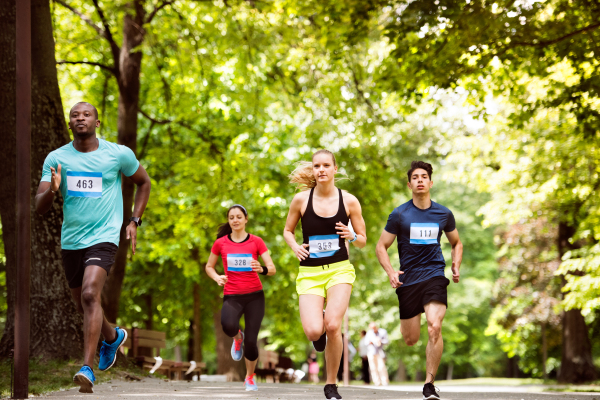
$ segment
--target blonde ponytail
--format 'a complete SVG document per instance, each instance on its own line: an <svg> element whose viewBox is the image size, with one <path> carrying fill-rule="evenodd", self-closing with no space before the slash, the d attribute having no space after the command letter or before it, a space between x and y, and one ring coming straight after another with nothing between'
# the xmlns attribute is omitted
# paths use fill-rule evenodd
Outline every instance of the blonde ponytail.
<svg viewBox="0 0 600 400"><path fill-rule="evenodd" d="M310 189L316 187L316 181L312 169L312 162L304 161L298 162L296 167L289 176L290 183L295 184L298 190L302 191Z"/></svg>
<svg viewBox="0 0 600 400"><path fill-rule="evenodd" d="M317 183L313 171L313 163L306 161L299 161L296 167L289 176L290 183L295 184L298 190L303 191L315 188ZM335 156L332 152L323 149L316 152L312 155L312 159L319 154L327 154L331 156L334 166L337 166ZM338 170L338 174L342 174L346 179L347 177L346 173L342 173ZM335 178L336 183L340 178Z"/></svg>

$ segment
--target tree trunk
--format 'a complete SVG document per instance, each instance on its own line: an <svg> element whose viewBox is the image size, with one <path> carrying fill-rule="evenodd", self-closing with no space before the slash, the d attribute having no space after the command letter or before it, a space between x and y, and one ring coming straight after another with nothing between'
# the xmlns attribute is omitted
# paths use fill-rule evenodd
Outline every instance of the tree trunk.
<svg viewBox="0 0 600 400"><path fill-rule="evenodd" d="M218 310L213 313L213 320L215 329L217 362L217 374L227 375L228 381L241 381L245 375L245 366L243 361L236 362L231 358L230 351L233 341L233 339L227 336L222 329L220 315L220 310Z"/></svg>
<svg viewBox="0 0 600 400"><path fill-rule="evenodd" d="M197 362L202 362L202 325L200 303L200 286L198 283L194 283L193 287L194 293L194 307L193 330L193 360Z"/></svg>
<svg viewBox="0 0 600 400"><path fill-rule="evenodd" d="M31 334L30 357L39 357L61 359L80 358L83 346L82 319L76 311L63 271L60 249L62 217L62 198L57 198L50 211L43 216L35 214L33 200L40 180L43 162L48 153L69 142L58 84L49 0L32 0L32 135L31 158L32 165L31 188L32 203L31 278ZM4 334L0 343L0 356L6 356L14 344L14 312L16 268L16 196L16 129L15 115L16 111L15 80L15 1L1 1L0 6L0 71L2 78L0 82L0 141L3 146L3 172L0 176L0 213L3 229L3 238L5 246L8 295L7 321Z"/></svg>
<svg viewBox="0 0 600 400"><path fill-rule="evenodd" d="M118 143L128 147L137 154L137 133L142 52L138 47L142 43L145 33L143 27L145 14L142 1L137 0L133 3L135 15L126 14L123 21L123 41L119 56L114 62L118 67L117 81L119 89L118 114ZM102 304L107 319L112 322L116 322L129 249L130 240L126 239L125 229L132 214L132 209L134 198L134 183L124 175L122 181L123 205L123 224L121 229L119 246L114 265L103 289Z"/></svg>
<svg viewBox="0 0 600 400"><path fill-rule="evenodd" d="M589 330L579 309L573 309L563 313L562 318L563 335L561 365L558 376L558 381L568 383L580 383L597 379L598 374L593 363L591 343L589 337ZM559 224L558 245L561 259L566 251L580 247L576 244L570 244L569 239L573 237L576 229L564 223Z"/></svg>

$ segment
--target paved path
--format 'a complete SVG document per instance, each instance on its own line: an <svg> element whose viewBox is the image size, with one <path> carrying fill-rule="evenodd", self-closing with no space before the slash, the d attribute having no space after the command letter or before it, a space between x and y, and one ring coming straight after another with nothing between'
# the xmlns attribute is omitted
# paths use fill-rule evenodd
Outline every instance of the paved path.
<svg viewBox="0 0 600 400"><path fill-rule="evenodd" d="M219 400L224 399L299 399L320 400L324 398L322 385L299 384L273 384L259 383L259 392L245 392L242 383L235 382L229 383L166 381L154 378L147 378L140 382L113 381L95 386L95 394L80 394L76 388L65 391L53 393L45 397L52 400L83 398L92 400L123 399L138 399L179 400L186 398ZM471 386L441 386L441 395L444 400L574 400L600 400L600 393L542 393L534 386L508 387L491 387ZM345 400L376 399L421 400L422 396L420 386L408 385L394 385L384 389L362 386L340 387L339 391Z"/></svg>

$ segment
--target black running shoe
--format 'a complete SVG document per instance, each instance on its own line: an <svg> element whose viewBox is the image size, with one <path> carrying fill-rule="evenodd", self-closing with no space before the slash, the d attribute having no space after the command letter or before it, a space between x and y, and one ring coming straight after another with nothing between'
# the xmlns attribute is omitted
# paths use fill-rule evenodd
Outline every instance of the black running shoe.
<svg viewBox="0 0 600 400"><path fill-rule="evenodd" d="M423 393L423 399L426 400L439 400L441 399L438 393L439 390L436 388L432 382L431 382L424 384Z"/></svg>
<svg viewBox="0 0 600 400"><path fill-rule="evenodd" d="M321 337L316 341L314 341L312 342L315 350L318 352L323 352L325 349L327 340L326 333L323 333Z"/></svg>
<svg viewBox="0 0 600 400"><path fill-rule="evenodd" d="M342 399L337 390L337 385L333 384L326 384L324 388L324 391L326 399Z"/></svg>

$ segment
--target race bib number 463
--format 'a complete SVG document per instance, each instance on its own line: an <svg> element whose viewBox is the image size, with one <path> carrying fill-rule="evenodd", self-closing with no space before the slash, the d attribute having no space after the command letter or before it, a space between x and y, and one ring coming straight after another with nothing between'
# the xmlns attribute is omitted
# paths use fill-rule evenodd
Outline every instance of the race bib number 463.
<svg viewBox="0 0 600 400"><path fill-rule="evenodd" d="M253 258L251 254L227 254L227 265L228 271L245 272L252 272L251 262Z"/></svg>
<svg viewBox="0 0 600 400"><path fill-rule="evenodd" d="M335 234L330 235L317 235L309 237L309 250L311 258L318 258L329 257L333 255L340 249L339 244L339 235Z"/></svg>
<svg viewBox="0 0 600 400"><path fill-rule="evenodd" d="M411 223L410 228L410 244L438 244L437 239L439 231L439 224L435 223Z"/></svg>
<svg viewBox="0 0 600 400"><path fill-rule="evenodd" d="M102 172L89 172L67 171L67 195L75 197L93 197L97 198L102 197Z"/></svg>

